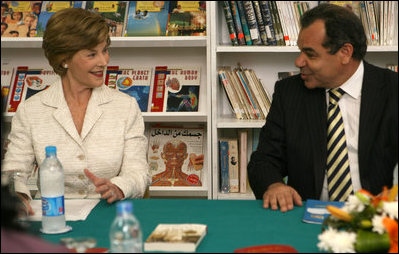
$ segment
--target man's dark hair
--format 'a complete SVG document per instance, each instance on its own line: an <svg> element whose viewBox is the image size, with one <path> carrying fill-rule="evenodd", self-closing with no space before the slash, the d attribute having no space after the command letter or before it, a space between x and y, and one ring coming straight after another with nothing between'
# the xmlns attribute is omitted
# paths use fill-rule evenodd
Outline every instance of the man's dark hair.
<svg viewBox="0 0 399 254"><path fill-rule="evenodd" d="M358 60L362 60L366 54L367 48L367 41L363 26L360 19L349 9L347 8L332 4L321 4L304 13L300 20L302 29L307 27L314 23L317 20L321 20L325 22L326 37L322 46L330 49L330 54L334 54L346 43L352 44L354 49L352 57Z"/></svg>

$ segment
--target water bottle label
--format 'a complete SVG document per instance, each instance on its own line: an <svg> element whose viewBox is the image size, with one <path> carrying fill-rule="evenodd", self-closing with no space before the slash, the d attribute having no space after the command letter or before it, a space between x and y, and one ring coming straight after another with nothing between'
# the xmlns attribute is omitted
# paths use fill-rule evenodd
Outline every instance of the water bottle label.
<svg viewBox="0 0 399 254"><path fill-rule="evenodd" d="M57 216L64 215L64 196L59 196L61 197L54 197L50 198L42 197L42 216Z"/></svg>

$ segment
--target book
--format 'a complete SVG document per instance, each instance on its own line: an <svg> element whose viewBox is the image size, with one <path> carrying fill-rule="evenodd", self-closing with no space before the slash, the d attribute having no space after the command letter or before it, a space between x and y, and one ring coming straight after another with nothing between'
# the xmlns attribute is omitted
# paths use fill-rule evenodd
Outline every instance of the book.
<svg viewBox="0 0 399 254"><path fill-rule="evenodd" d="M220 192L224 193L228 193L230 188L229 185L229 164L228 145L228 141L220 138L219 143L219 149L220 175L220 182L219 184L220 188Z"/></svg>
<svg viewBox="0 0 399 254"><path fill-rule="evenodd" d="M121 37L123 34L125 29L127 12L128 8L128 1L86 1L85 9L93 12L100 13L102 17L106 20L107 23L110 28L110 36L117 37Z"/></svg>
<svg viewBox="0 0 399 254"><path fill-rule="evenodd" d="M150 127L149 134L149 138L148 159L150 167L150 172L152 176L152 186L182 186L195 187L202 186L202 182L204 157L203 147L204 143L204 129L202 126L196 127L189 127L169 126L155 125Z"/></svg>
<svg viewBox="0 0 399 254"><path fill-rule="evenodd" d="M190 224L158 224L157 226L151 233L144 243L144 251L148 252L153 251L182 252L195 252L198 246L206 235L207 233L207 225L203 224Z"/></svg>
<svg viewBox="0 0 399 254"><path fill-rule="evenodd" d="M58 11L67 8L84 8L85 6L86 1L43 1L42 3L40 15L37 24L37 29L36 34L38 37L42 37L44 33L47 23L51 16Z"/></svg>
<svg viewBox="0 0 399 254"><path fill-rule="evenodd" d="M241 24L241 20L239 14L237 5L236 1L229 1L230 3L230 8L234 24L237 37L239 45L246 45L245 39L242 26Z"/></svg>
<svg viewBox="0 0 399 254"><path fill-rule="evenodd" d="M41 9L41 5L42 1L2 1L2 32L1 37L35 37L37 24ZM3 32L3 22L6 29Z"/></svg>
<svg viewBox="0 0 399 254"><path fill-rule="evenodd" d="M244 7L242 1L234 1L237 6L242 27L245 39L246 45L251 45L253 44L250 33L247 21L245 16L245 12Z"/></svg>
<svg viewBox="0 0 399 254"><path fill-rule="evenodd" d="M229 192L231 193L235 193L239 192L239 177L240 179L239 172L239 166L240 164L239 159L238 140L236 139L228 139L228 154L229 184Z"/></svg>
<svg viewBox="0 0 399 254"><path fill-rule="evenodd" d="M220 4L224 12L225 20L227 25L229 36L231 40L233 46L238 46L239 44L237 35L231 10L229 3L229 1L220 1Z"/></svg>
<svg viewBox="0 0 399 254"><path fill-rule="evenodd" d="M239 163L240 161L239 168L239 175L240 173L239 180L240 185L239 187L240 193L246 193L247 191L247 167L248 161L247 156L248 136L248 131L246 130L240 130L238 131L239 143Z"/></svg>
<svg viewBox="0 0 399 254"><path fill-rule="evenodd" d="M168 21L169 7L169 1L130 1L128 12L128 16L127 20L125 36L165 36Z"/></svg>
<svg viewBox="0 0 399 254"><path fill-rule="evenodd" d="M260 6L259 1L252 1L253 7L255 14L256 19L258 24L258 28L260 33L261 40L263 45L269 45L267 41L267 36L265 27L264 23Z"/></svg>
<svg viewBox="0 0 399 254"><path fill-rule="evenodd" d="M12 84L12 90L10 96L8 100L7 108L7 112L16 112L19 104L34 95L46 89L60 78L52 69L34 68L26 66L20 66L15 68Z"/></svg>
<svg viewBox="0 0 399 254"><path fill-rule="evenodd" d="M249 29L251 37L251 39L253 43L253 45L261 45L262 43L259 30L258 25L256 18L254 9L252 3L252 1L243 1L243 5L245 14Z"/></svg>
<svg viewBox="0 0 399 254"><path fill-rule="evenodd" d="M149 100L150 88L152 80L152 67L132 67L124 68L117 66L108 66L106 71L105 84L109 87L118 90L131 96L135 98L142 112L148 112L148 104Z"/></svg>
<svg viewBox="0 0 399 254"><path fill-rule="evenodd" d="M10 92L11 81L13 76L14 72L12 67L8 67L2 66L1 71L1 89L2 107L2 111L5 112L6 110L7 103Z"/></svg>
<svg viewBox="0 0 399 254"><path fill-rule="evenodd" d="M318 224L322 224L325 218L327 218L330 214L328 210L325 208L329 205L334 206L341 208L345 203L346 202L332 201L323 201L311 199L307 199L309 200L306 200L305 210L302 221L308 223Z"/></svg>
<svg viewBox="0 0 399 254"><path fill-rule="evenodd" d="M154 83L152 92L151 107L151 112L198 112L200 91L200 76L201 74L199 66L188 67L172 66L156 66L154 74Z"/></svg>
<svg viewBox="0 0 399 254"><path fill-rule="evenodd" d="M272 22L272 18L268 1L259 1L260 9L261 7L261 12L264 22L267 37L267 41L268 45L271 45L276 46L277 44L276 36Z"/></svg>
<svg viewBox="0 0 399 254"><path fill-rule="evenodd" d="M244 111L237 95L232 86L231 81L228 79L225 68L220 68L218 71L220 84L224 89L226 93L227 97L232 109L234 114L237 119L244 119L243 112Z"/></svg>
<svg viewBox="0 0 399 254"><path fill-rule="evenodd" d="M206 1L170 1L169 10L168 24L167 25L166 36L206 36Z"/></svg>

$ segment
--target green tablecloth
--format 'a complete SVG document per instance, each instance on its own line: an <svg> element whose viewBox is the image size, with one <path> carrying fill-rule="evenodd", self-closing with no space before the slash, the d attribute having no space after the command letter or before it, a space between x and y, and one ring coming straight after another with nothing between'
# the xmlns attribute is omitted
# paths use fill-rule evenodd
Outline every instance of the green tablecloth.
<svg viewBox="0 0 399 254"><path fill-rule="evenodd" d="M300 252L318 252L317 243L317 237L321 230L321 226L317 224L309 224L302 222L304 207L295 207L294 210L283 213L262 208L262 202L258 200L210 200L196 199L192 200L182 199L145 199L141 200L132 200L134 207L134 213L139 220L142 228L144 241L158 223L202 223L208 225L208 233L198 248L196 252L224 252L231 253L236 249L250 246L270 244L283 244L290 245ZM109 230L116 213L115 204L109 205L103 199L92 211L85 221L66 222L73 227L72 231L64 234L54 235L39 234L43 238L56 243L63 237L94 237L97 241L97 247L110 248L109 235ZM41 222L34 222L31 229L37 232L41 226Z"/></svg>

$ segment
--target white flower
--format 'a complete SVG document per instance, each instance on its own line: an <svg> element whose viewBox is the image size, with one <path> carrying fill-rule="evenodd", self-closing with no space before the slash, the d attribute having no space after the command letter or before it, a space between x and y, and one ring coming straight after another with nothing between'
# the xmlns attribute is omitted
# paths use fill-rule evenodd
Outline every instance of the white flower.
<svg viewBox="0 0 399 254"><path fill-rule="evenodd" d="M379 215L374 215L374 217L372 219L372 231L376 232L380 234L386 233L385 232L385 228L382 221L385 216Z"/></svg>
<svg viewBox="0 0 399 254"><path fill-rule="evenodd" d="M383 202L382 210L384 214L392 219L398 219L398 202L396 201L392 201L394 202Z"/></svg>
<svg viewBox="0 0 399 254"><path fill-rule="evenodd" d="M316 245L318 246L320 250L329 251L331 251L335 253L355 253L354 245L356 241L356 233L343 231L338 231L335 229L329 227L329 228L322 232L317 238L321 241Z"/></svg>
<svg viewBox="0 0 399 254"><path fill-rule="evenodd" d="M350 195L348 198L348 199L345 204L343 211L344 209L344 211L349 213L354 211L356 212L360 212L364 210L365 209L365 205L364 204L358 197L354 195Z"/></svg>

